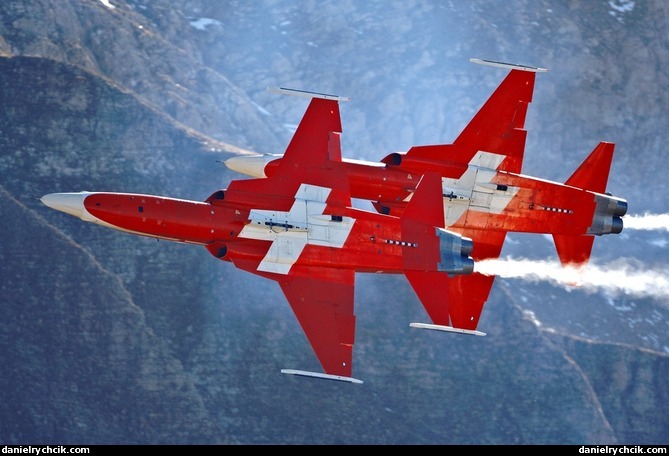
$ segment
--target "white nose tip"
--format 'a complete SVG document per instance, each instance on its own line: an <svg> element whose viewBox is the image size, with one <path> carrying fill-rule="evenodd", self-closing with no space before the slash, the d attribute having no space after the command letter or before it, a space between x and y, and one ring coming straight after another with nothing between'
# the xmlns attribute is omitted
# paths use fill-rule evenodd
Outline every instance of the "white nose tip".
<svg viewBox="0 0 669 456"><path fill-rule="evenodd" d="M78 193L53 193L45 195L39 199L40 201L47 206L56 210L81 218L86 211L84 205L84 199L91 193L87 192L80 192Z"/></svg>
<svg viewBox="0 0 669 456"><path fill-rule="evenodd" d="M262 154L264 155L239 156L231 157L224 161L225 165L232 170L252 177L261 178L266 178L267 176L264 171L265 168L268 163L281 157L281 155L271 154Z"/></svg>

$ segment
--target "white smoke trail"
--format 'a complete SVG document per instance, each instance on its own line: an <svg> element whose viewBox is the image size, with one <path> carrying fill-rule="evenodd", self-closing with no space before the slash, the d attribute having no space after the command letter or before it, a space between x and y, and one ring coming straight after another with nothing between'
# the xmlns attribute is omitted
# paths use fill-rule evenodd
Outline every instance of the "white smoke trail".
<svg viewBox="0 0 669 456"><path fill-rule="evenodd" d="M607 265L596 265L592 262L583 268L568 267L564 268L557 262L522 259L518 260L507 258L508 259L486 260L476 262L474 271L486 275L493 275L505 278L513 278L533 282L550 282L560 286L569 291L577 289L592 293L600 291L612 296L625 295L636 297L648 297L660 299L669 299L669 276L667 272L644 269L644 264L635 260L623 259Z"/></svg>
<svg viewBox="0 0 669 456"><path fill-rule="evenodd" d="M642 215L630 215L624 216L624 229L641 230L664 230L669 231L669 214L654 214L646 213Z"/></svg>

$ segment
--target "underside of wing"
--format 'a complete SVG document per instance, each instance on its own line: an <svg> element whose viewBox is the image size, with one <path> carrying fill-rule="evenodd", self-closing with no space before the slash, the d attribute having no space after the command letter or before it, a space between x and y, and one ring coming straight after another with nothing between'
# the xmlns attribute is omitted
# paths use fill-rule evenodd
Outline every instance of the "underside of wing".
<svg viewBox="0 0 669 456"><path fill-rule="evenodd" d="M352 356L355 332L354 297L354 271L334 268L304 268L294 267L290 274L277 279L292 309L324 370L328 374L336 376L350 377L352 372Z"/></svg>
<svg viewBox="0 0 669 456"><path fill-rule="evenodd" d="M532 100L535 77L535 73L518 70L512 70L457 138L454 142L461 154L465 154L462 158L479 151L485 151L506 156L506 160L501 165L500 169L515 172L520 172L523 158L526 135L524 127L528 105Z"/></svg>
<svg viewBox="0 0 669 456"><path fill-rule="evenodd" d="M331 99L313 98L310 103L277 168L266 178L235 180L231 182L225 192L225 200L251 204L258 208L258 194L267 195L260 199L260 205L282 210L287 210L273 201L285 197L294 197L301 185L306 184L314 185L331 189L328 203L350 206L350 192L343 167L332 167L330 162L341 162L341 123L338 101ZM211 203L222 198L222 192L217 192L206 200Z"/></svg>
<svg viewBox="0 0 669 456"><path fill-rule="evenodd" d="M532 99L535 77L535 73L513 69L466 126L452 144L445 144L414 146L406 154L402 162L413 163L413 168L418 170L433 163L449 161L467 165L481 152L503 156L504 160L498 165L498 169L517 173L521 170L527 133L524 127L528 106Z"/></svg>

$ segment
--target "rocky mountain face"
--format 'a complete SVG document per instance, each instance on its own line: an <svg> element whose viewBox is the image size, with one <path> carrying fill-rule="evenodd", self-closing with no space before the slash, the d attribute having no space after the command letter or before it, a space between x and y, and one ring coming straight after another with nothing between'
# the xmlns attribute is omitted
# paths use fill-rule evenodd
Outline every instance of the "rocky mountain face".
<svg viewBox="0 0 669 456"><path fill-rule="evenodd" d="M82 222L44 207L36 198L50 192L89 190L149 193L203 200L238 176L216 161L247 151L282 153L307 102L266 92L265 87L280 85L353 97L342 108L344 156L374 160L416 144L450 142L506 74L466 62L472 56L550 68L538 76L529 115L525 173L564 181L601 139L617 143L608 190L629 200L631 213L665 212L666 126L669 6L662 2L528 2L322 1L6 0L0 3L0 200L1 209L0 276L3 316L0 320L0 441L4 444L210 444L665 444L669 436L669 417L664 406L669 389L669 303L663 298L566 291L550 284L497 280L480 321L484 339L411 330L407 323L428 319L403 277L358 275L356 293L357 324L354 373L364 385L314 381L280 374L282 368L319 370L318 363L278 285L219 262L203 248L135 237ZM666 267L666 233L625 232L595 241L594 261L634 260L643 267ZM511 238L504 252L513 255L555 255L543 236Z"/></svg>

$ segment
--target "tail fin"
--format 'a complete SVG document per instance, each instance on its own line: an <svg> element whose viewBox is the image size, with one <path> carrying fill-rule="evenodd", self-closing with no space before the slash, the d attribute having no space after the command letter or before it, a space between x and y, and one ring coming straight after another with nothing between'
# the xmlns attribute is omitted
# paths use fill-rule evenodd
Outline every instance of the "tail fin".
<svg viewBox="0 0 669 456"><path fill-rule="evenodd" d="M471 240L441 228L443 221L443 206L440 176L436 173L428 172L423 175L413 196L401 216L402 234L403 238L416 240L415 244L404 247L403 252L405 275L432 321L439 325L450 325L452 312L459 306L459 301L449 305L449 290L455 284L453 275L468 274L473 272L474 262L470 255L473 245Z"/></svg>
<svg viewBox="0 0 669 456"><path fill-rule="evenodd" d="M403 254L405 270L427 272L444 272L448 274L467 274L472 272L474 263L469 255L474 247L471 240L441 228L444 216L441 185L441 177L436 173L429 172L423 175L413 196L402 215L402 236L406 239L414 239L414 245L406 247Z"/></svg>
<svg viewBox="0 0 669 456"><path fill-rule="evenodd" d="M555 245L560 261L563 266L573 266L582 267L586 265L589 260L594 242L594 237L585 235L576 236L574 235L562 235L554 234L553 237Z"/></svg>
<svg viewBox="0 0 669 456"><path fill-rule="evenodd" d="M604 193L607 185L615 144L601 141L598 145L583 162L564 184L599 193Z"/></svg>
<svg viewBox="0 0 669 456"><path fill-rule="evenodd" d="M564 184L591 192L594 200L592 222L587 234L579 236L563 235L554 234L553 237L558 255L563 266L585 266L591 255L595 235L621 232L623 227L621 216L627 212L627 202L621 199L605 195L615 144L607 142L600 142L597 146Z"/></svg>

